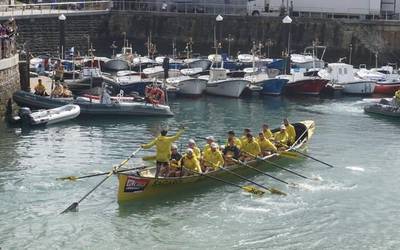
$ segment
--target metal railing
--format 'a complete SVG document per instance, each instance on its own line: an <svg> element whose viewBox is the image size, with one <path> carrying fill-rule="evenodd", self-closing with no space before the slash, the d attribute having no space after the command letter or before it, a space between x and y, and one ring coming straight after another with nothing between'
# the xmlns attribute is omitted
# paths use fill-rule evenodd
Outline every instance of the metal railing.
<svg viewBox="0 0 400 250"><path fill-rule="evenodd" d="M91 12L89 13L102 12L109 11L112 7L112 1L79 1L77 2L70 2L52 3L30 4L1 5L0 6L0 17L7 17L30 16L38 15L55 14L63 14L84 13Z"/></svg>
<svg viewBox="0 0 400 250"><path fill-rule="evenodd" d="M217 4L207 3L207 1L199 1L195 3L187 1L169 3L165 5L159 1L142 1L138 2L134 1L113 1L114 9L112 10L121 11L151 12L158 13L196 14L223 15L247 15L247 9L246 5L222 4Z"/></svg>

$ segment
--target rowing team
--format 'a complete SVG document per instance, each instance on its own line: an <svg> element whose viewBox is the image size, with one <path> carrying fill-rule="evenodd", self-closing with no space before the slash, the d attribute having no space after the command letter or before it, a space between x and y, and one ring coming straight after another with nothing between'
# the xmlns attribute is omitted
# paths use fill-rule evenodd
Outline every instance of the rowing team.
<svg viewBox="0 0 400 250"><path fill-rule="evenodd" d="M264 124L261 131L256 138L251 134L251 130L246 128L243 134L240 138L236 137L234 131L229 131L227 143L223 146L219 146L213 136L206 137L207 143L202 151L197 146L194 140L190 139L185 153L183 156L178 152L177 147L173 142L179 139L185 129L181 129L175 136L167 136L168 130L162 130L161 135L157 137L149 143L140 146L146 150L156 145L156 158L157 168L155 177L161 176L166 177L177 177L189 175L194 172L205 173L216 170L221 166L233 164L238 161L247 161L255 159L255 157L261 157L285 150L295 142L296 138L296 132L294 126L290 124L288 120L284 119L279 131L274 133L270 130L268 125Z"/></svg>

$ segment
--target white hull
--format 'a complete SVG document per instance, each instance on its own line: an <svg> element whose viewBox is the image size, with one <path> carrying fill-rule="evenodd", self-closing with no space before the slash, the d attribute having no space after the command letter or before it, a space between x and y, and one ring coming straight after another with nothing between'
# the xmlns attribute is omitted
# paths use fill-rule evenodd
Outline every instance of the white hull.
<svg viewBox="0 0 400 250"><path fill-rule="evenodd" d="M164 70L161 66L157 66L152 68L147 68L143 70L143 72L148 78L152 78L163 79L164 77ZM171 77L176 77L181 75L180 70L172 69L171 68L168 72L168 76Z"/></svg>
<svg viewBox="0 0 400 250"><path fill-rule="evenodd" d="M111 59L105 63L105 67L110 70L119 71L123 70L127 70L129 67L129 65L127 61L120 59Z"/></svg>
<svg viewBox="0 0 400 250"><path fill-rule="evenodd" d="M61 107L52 109L35 112L31 114L32 119L38 124L45 122L48 125L62 122L76 118L80 113L80 106L76 105L69 104Z"/></svg>
<svg viewBox="0 0 400 250"><path fill-rule="evenodd" d="M208 82L207 85L206 89L206 93L210 94L215 95L238 98L249 84L250 82L246 80L236 79L228 79L224 80L221 80L213 82Z"/></svg>
<svg viewBox="0 0 400 250"><path fill-rule="evenodd" d="M195 78L191 78L189 79L183 80L179 82L176 86L178 87L178 94L187 95L202 95L205 90L207 85L207 81L202 79Z"/></svg>
<svg viewBox="0 0 400 250"><path fill-rule="evenodd" d="M188 66L190 68L202 68L203 71L208 70L211 64L211 61L207 59L187 59L184 61Z"/></svg>
<svg viewBox="0 0 400 250"><path fill-rule="evenodd" d="M338 84L343 86L343 93L352 94L365 95L369 95L373 94L375 87L375 82L363 80L358 81L344 83L340 83Z"/></svg>

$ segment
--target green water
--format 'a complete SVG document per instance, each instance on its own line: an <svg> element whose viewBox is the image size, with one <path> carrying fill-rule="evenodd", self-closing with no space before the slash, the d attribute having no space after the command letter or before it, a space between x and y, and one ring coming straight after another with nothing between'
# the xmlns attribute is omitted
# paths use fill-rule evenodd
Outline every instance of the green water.
<svg viewBox="0 0 400 250"><path fill-rule="evenodd" d="M143 118L82 119L42 129L28 131L0 126L0 249L7 249L177 249L399 249L400 207L399 189L400 167L399 145L400 137L400 122L393 120L365 114L362 109L366 102L360 98L345 98L333 100L309 99L288 99L274 98L232 99L205 97L200 99L172 99L171 104L175 117L167 119ZM144 203L134 203L120 207L116 201L117 179L112 177L80 204L80 213L58 214L73 202L78 200L103 178L99 177L73 182L56 181L57 176L78 175L110 170L111 166L120 162L142 143L151 140L159 127L168 124L173 131L178 124L185 124L188 128L182 139L183 143L195 136L224 136L226 131L233 129L238 132L247 126L256 132L265 121L277 128L284 116L288 116L291 121L313 119L316 123L315 135L309 143L307 152L336 166L333 170L308 159L285 161L284 165L307 176L320 176L323 181L308 181L281 170L272 173L289 182L299 183L300 188L289 188L262 175L252 177L253 181L273 186L288 193L287 197L275 196L253 197L235 188L222 185L196 188L183 193ZM131 164L139 165L143 161L135 159ZM143 151L140 156L152 153Z"/></svg>

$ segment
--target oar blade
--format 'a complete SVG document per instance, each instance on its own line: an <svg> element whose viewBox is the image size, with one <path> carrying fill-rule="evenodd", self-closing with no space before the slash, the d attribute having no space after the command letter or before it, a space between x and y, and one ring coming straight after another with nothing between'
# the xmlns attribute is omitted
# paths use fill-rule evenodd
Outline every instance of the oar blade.
<svg viewBox="0 0 400 250"><path fill-rule="evenodd" d="M242 187L243 191L244 189L245 191L256 195L261 196L265 194L265 192L261 190L256 188L257 187L251 186L246 186Z"/></svg>
<svg viewBox="0 0 400 250"><path fill-rule="evenodd" d="M281 191L274 188L270 188L269 191L273 194L281 195L286 196L287 194Z"/></svg>
<svg viewBox="0 0 400 250"><path fill-rule="evenodd" d="M67 180L74 181L78 179L78 177L74 176L66 176L68 177L64 177L56 178L56 180Z"/></svg>
<svg viewBox="0 0 400 250"><path fill-rule="evenodd" d="M60 213L62 214L70 212L78 212L78 207L79 203L77 202L72 203L68 208L67 208L62 212Z"/></svg>

